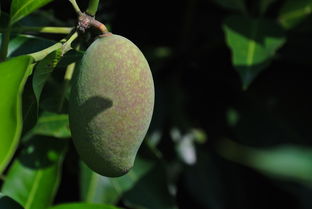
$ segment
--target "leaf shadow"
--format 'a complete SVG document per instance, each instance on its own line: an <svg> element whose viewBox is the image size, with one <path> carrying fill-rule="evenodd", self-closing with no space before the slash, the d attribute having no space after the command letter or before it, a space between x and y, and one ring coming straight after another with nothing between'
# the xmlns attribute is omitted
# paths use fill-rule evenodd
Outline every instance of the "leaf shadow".
<svg viewBox="0 0 312 209"><path fill-rule="evenodd" d="M24 145L17 159L21 162L20 163L29 168L34 169L39 169L48 167L55 163L60 157L61 154L65 149L67 142L66 140L58 139L46 136L39 135L35 135Z"/></svg>

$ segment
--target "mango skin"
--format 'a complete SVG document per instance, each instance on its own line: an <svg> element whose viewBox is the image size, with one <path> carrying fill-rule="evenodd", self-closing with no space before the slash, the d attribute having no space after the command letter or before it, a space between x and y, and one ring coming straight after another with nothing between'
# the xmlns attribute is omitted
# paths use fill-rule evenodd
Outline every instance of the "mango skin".
<svg viewBox="0 0 312 209"><path fill-rule="evenodd" d="M112 35L100 38L94 41L86 51L82 59L80 66L76 71L74 76L69 105L69 119L73 142L80 157L92 170L104 176L113 177L117 177L126 174L133 166L136 154L147 132L152 116L154 104L154 85L152 75L147 61L139 49L129 40L121 36L112 34Z"/></svg>

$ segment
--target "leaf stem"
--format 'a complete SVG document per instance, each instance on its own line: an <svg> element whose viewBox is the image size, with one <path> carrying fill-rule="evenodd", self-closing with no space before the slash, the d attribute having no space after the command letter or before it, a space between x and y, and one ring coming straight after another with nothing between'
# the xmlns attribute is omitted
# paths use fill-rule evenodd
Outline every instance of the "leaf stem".
<svg viewBox="0 0 312 209"><path fill-rule="evenodd" d="M11 29L11 32L16 33L29 33L33 32L44 33L61 34L67 34L71 32L73 28L69 27L36 27L23 26L19 27L15 27ZM0 32L5 32L6 30L7 29L0 28Z"/></svg>
<svg viewBox="0 0 312 209"><path fill-rule="evenodd" d="M72 5L74 9L78 16L79 15L82 13L76 1L77 0L69 0L69 1Z"/></svg>
<svg viewBox="0 0 312 209"><path fill-rule="evenodd" d="M96 13L98 8L99 0L89 0L88 9L87 7L86 13L92 16L95 16Z"/></svg>

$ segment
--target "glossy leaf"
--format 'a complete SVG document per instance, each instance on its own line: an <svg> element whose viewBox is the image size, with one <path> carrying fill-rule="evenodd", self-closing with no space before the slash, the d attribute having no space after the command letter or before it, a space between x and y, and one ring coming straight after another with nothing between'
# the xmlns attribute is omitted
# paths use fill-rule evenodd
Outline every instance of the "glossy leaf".
<svg viewBox="0 0 312 209"><path fill-rule="evenodd" d="M39 111L39 106L40 98L43 88L50 75L53 71L61 58L62 53L62 49L59 49L52 52L48 55L35 66L34 73L32 83L37 103L37 108Z"/></svg>
<svg viewBox="0 0 312 209"><path fill-rule="evenodd" d="M106 205L95 204L85 203L68 203L59 205L49 208L50 209L121 209L119 208L114 206Z"/></svg>
<svg viewBox="0 0 312 209"><path fill-rule="evenodd" d="M4 169L7 165L11 159L16 150L22 129L22 115L21 98L24 85L31 70L29 66L32 61L32 58L28 56L21 56L9 60L5 62L0 63L0 99L1 97L0 106L0 145L0 173L2 173Z"/></svg>
<svg viewBox="0 0 312 209"><path fill-rule="evenodd" d="M228 45L232 52L232 63L239 74L243 83L243 88L246 89L262 70L268 67L277 51L285 42L285 36L283 30L273 21L269 19L250 19L240 16L231 16L225 20L223 28L225 32L227 45Z"/></svg>
<svg viewBox="0 0 312 209"><path fill-rule="evenodd" d="M24 206L25 209L40 209L48 207L52 202L59 184L61 167L63 157L62 154L64 152L66 141L40 136L36 136L27 142L24 148L17 159L13 163L9 170L1 191L5 194L8 195Z"/></svg>
<svg viewBox="0 0 312 209"><path fill-rule="evenodd" d="M134 166L130 172L124 176L116 178L110 178L99 175L91 170L85 165L82 162L81 171L81 177L80 181L81 189L81 197L83 201L95 203L115 204L120 198L122 194L132 188L140 178L146 174L150 170L151 170L154 164L152 161L147 160L137 157L136 161Z"/></svg>
<svg viewBox="0 0 312 209"><path fill-rule="evenodd" d="M52 136L58 138L68 138L72 135L71 134L69 127L69 123L68 116L67 114L60 114L48 112L43 112L41 116L40 116L36 125L31 131L31 134L43 135L48 136Z"/></svg>
<svg viewBox="0 0 312 209"><path fill-rule="evenodd" d="M4 195L1 192L0 194L0 208L7 209L23 209L23 207L17 202L13 199L8 196Z"/></svg>
<svg viewBox="0 0 312 209"><path fill-rule="evenodd" d="M10 24L12 25L19 20L28 15L37 9L43 6L52 1L53 0L12 0L11 4L10 15Z"/></svg>
<svg viewBox="0 0 312 209"><path fill-rule="evenodd" d="M312 0L295 0L297 1L291 0L287 0L283 6L280 11L279 17L279 21L284 28L289 29L290 29L297 25L309 15L311 14L312 10Z"/></svg>

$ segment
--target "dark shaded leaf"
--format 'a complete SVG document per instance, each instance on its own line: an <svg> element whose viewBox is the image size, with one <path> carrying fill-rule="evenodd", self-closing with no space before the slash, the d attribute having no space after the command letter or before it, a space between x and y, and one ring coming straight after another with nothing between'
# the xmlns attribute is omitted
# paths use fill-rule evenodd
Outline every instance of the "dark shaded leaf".
<svg viewBox="0 0 312 209"><path fill-rule="evenodd" d="M23 207L17 202L8 196L4 195L1 192L0 195L0 208L7 209L23 209Z"/></svg>

